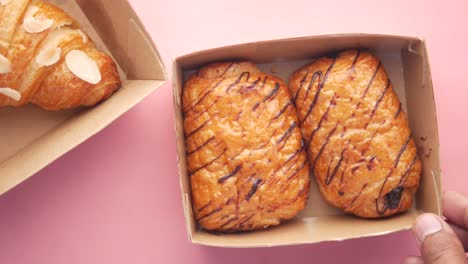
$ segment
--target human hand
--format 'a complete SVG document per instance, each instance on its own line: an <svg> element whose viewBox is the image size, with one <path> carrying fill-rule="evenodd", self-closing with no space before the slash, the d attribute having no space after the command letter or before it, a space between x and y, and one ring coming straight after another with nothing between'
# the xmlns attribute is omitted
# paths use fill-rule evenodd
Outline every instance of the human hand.
<svg viewBox="0 0 468 264"><path fill-rule="evenodd" d="M444 263L455 264L464 264L468 263L465 251L468 251L468 197L462 195L454 192L445 192L443 195L443 214L447 218L447 222L433 214L424 214L419 217L412 229L413 234L421 246L421 253L422 257L409 257L404 260L403 264L440 264Z"/></svg>

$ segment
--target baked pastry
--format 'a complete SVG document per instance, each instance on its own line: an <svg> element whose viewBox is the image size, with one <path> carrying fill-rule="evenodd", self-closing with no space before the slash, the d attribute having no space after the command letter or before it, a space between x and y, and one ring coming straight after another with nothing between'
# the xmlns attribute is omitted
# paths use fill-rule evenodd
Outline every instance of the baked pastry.
<svg viewBox="0 0 468 264"><path fill-rule="evenodd" d="M295 72L290 79L290 89L296 103L299 118L299 122L308 152L308 158L322 194L326 201L343 210L361 217L374 218L389 216L407 210L411 206L415 192L418 188L421 169L421 162L410 130L405 112L380 61L368 51L360 50L347 50L342 52L323 57Z"/></svg>
<svg viewBox="0 0 468 264"><path fill-rule="evenodd" d="M287 87L279 78L262 73L255 65L249 62L227 62L211 64L202 68L188 79L183 90L183 98L184 126L187 152L188 172L191 182L194 214L201 227L207 230L226 232L242 231L260 229L280 224L282 220L291 219L305 207L309 188L309 168L295 108Z"/></svg>
<svg viewBox="0 0 468 264"><path fill-rule="evenodd" d="M110 96L120 87L121 83L116 65L110 57L97 50L94 44L80 28L79 24L60 9L50 4L40 0L0 0L0 106L12 106L17 107L32 103L48 110L56 110L94 105Z"/></svg>

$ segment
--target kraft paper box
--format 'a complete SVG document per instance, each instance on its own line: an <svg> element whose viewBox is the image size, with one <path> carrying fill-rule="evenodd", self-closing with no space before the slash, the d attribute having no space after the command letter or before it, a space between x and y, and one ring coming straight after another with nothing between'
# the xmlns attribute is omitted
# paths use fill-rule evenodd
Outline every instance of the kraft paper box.
<svg viewBox="0 0 468 264"><path fill-rule="evenodd" d="M423 39L412 37L365 34L341 34L266 41L223 47L189 54L175 59L173 73L175 110L179 172L186 225L190 241L196 244L225 247L262 247L316 243L326 241L337 241L354 238L382 235L410 228L417 216L424 212L441 213L441 194L438 133L435 106L431 76L426 46ZM385 219L375 220L367 220L348 215L327 204L320 195L315 179L312 178L308 205L295 219L280 226L259 231L230 234L215 234L202 230L195 221L191 202L190 180L187 173L186 152L184 138L181 98L184 82L198 67L211 62L230 60L250 60L257 64L263 71L279 76L286 82L293 71L312 61L317 56L347 48L367 48L380 58L407 113L409 121L423 164L420 189L417 193L414 206L409 212Z"/></svg>
<svg viewBox="0 0 468 264"><path fill-rule="evenodd" d="M122 88L110 98L94 107L68 111L50 112L44 111L34 106L28 106L21 108L0 108L0 194L4 193L29 177L56 159L101 130L144 98L166 82L166 74L155 46L128 2L124 0L50 0L48 1L62 8L79 21L85 31L102 51L114 57L118 65L123 84Z"/></svg>

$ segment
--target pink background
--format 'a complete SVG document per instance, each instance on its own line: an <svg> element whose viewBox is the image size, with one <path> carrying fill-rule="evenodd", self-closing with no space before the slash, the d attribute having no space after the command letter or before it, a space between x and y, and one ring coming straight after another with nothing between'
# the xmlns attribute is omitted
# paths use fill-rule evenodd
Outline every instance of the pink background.
<svg viewBox="0 0 468 264"><path fill-rule="evenodd" d="M264 249L226 249L202 247L189 244L186 237L176 167L176 155L171 90L171 81L102 132L51 165L15 189L0 198L0 263L188 263L399 263L405 255L417 253L417 246L408 231L382 237L313 245ZM432 67L438 112L444 187L468 193L468 163L464 158L468 143L465 139L468 120L467 110L468 84L466 65L468 40L466 33L468 0L431 1L427 0L399 0L385 1L363 0L344 1L332 0L325 1L295 0L280 1L230 0L164 1L130 0L157 44L171 76L171 64L174 57L193 51L230 44L261 40L319 34L357 32L414 35L427 39Z"/></svg>

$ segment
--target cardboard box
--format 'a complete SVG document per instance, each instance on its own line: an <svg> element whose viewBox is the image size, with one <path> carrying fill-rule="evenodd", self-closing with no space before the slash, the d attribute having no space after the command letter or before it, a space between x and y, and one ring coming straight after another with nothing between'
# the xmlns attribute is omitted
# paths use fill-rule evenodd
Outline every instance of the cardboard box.
<svg viewBox="0 0 468 264"><path fill-rule="evenodd" d="M425 42L421 38L365 34L343 34L265 41L218 48L194 53L180 57L175 60L173 73L176 127L181 189L189 239L194 243L213 246L230 247L256 247L305 244L380 235L410 228L417 216L423 212L441 213L441 194L438 133L431 75ZM423 162L423 169L420 188L416 196L414 207L409 212L389 218L377 220L367 220L344 214L324 201L319 192L315 179L311 180L310 199L305 210L293 220L280 226L260 231L222 235L209 233L200 229L194 219L191 201L190 182L187 172L181 101L181 95L185 79L194 69L210 62L233 59L241 59L250 60L258 64L262 70L278 76L287 81L291 73L301 66L312 61L314 57L345 48L368 48L380 58L408 115L410 125Z"/></svg>
<svg viewBox="0 0 468 264"><path fill-rule="evenodd" d="M32 175L59 157L101 130L148 95L165 83L166 75L157 50L144 28L129 4L126 0L80 0L76 1L64 0L51 0L50 2L62 8L79 21L83 28L90 36L100 49L113 56L118 64L123 83L122 88L110 98L94 107L67 111L51 112L44 111L34 106L28 106L21 108L0 108L0 129L2 136L0 140L0 194L4 193Z"/></svg>

